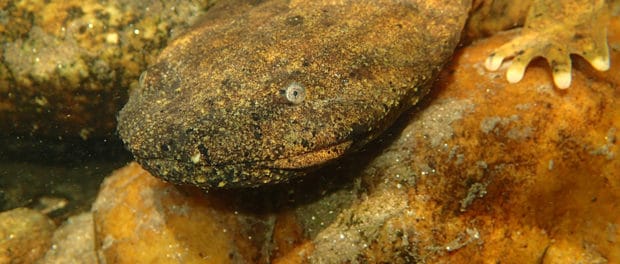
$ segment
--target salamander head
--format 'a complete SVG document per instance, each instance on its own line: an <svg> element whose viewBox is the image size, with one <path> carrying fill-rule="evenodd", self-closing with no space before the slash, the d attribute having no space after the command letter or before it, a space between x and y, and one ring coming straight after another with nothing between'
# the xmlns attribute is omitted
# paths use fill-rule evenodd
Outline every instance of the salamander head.
<svg viewBox="0 0 620 264"><path fill-rule="evenodd" d="M416 10L392 1L384 3L350 2L346 5L327 4L322 1L304 1L295 9L287 7L287 1L269 1L245 10L232 20L229 16L209 16L202 22L169 44L156 61L142 76L139 88L131 92L129 101L119 114L118 129L121 137L138 162L155 175L176 183L187 183L206 188L222 187L227 188L254 186L284 181L300 176L362 146L387 128L399 115L428 90L421 89L438 69L427 65L440 65L447 56L437 58L429 56L438 45L424 45L429 37L411 37L421 35L411 21L418 19ZM451 50L458 40L458 33L452 41L441 41ZM343 11L360 13L341 18Z"/></svg>

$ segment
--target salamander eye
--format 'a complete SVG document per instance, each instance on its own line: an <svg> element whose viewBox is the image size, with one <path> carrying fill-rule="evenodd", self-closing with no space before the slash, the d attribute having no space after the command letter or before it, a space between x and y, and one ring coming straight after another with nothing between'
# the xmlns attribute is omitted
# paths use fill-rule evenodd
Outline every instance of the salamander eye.
<svg viewBox="0 0 620 264"><path fill-rule="evenodd" d="M298 83L294 82L290 84L289 84L284 91L284 94L288 102L292 103L293 104L298 104L304 101L306 93L306 92L305 88Z"/></svg>

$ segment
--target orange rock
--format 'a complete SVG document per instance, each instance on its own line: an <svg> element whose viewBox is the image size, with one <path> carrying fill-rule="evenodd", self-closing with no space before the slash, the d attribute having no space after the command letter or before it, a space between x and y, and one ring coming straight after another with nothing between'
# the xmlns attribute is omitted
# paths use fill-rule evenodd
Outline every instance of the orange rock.
<svg viewBox="0 0 620 264"><path fill-rule="evenodd" d="M417 186L433 185L432 192L442 201L441 211L452 211L452 215L444 215L434 229L445 235L460 229L461 235L474 228L479 238L438 259L453 263L467 263L494 260L504 263L562 263L566 259L581 259L588 263L597 263L595 259L603 259L613 263L620 261L620 231L620 163L617 157L620 120L618 87L620 83L620 52L616 49L612 50L612 68L606 72L596 72L583 59L574 57L573 86L565 91L554 89L549 68L544 61L536 61L529 68L522 82L510 85L497 73L484 71L481 62L488 52L506 40L505 34L476 43L460 51L453 64L441 74L436 102L466 101L472 108L461 119L452 124L454 135L443 143L450 153L419 153L436 162L436 176ZM616 18L610 28L609 43L620 42L620 21ZM435 219L438 213L429 213Z"/></svg>
<svg viewBox="0 0 620 264"><path fill-rule="evenodd" d="M218 224L220 217L214 215L208 207L199 205L190 207L194 203L171 185L167 184L152 177L134 163L116 172L104 182L102 188L93 208L96 231L96 244L102 258L108 263L152 263L159 262L164 263L180 261L186 263L199 263L203 261L209 261L213 263L226 263L229 259L229 252L233 250L234 243L226 234L227 226ZM200 219L195 222L179 221L183 219Z"/></svg>
<svg viewBox="0 0 620 264"><path fill-rule="evenodd" d="M235 207L229 206L234 197L228 197L228 201L222 201L219 194L206 195L195 188L180 188L153 177L136 163L133 163L117 171L105 181L93 208L95 224L96 247L100 257L108 263L235 263L239 262L256 263L266 263L265 255L261 255L262 245L267 245L270 240L273 220L271 216L263 217L237 211ZM268 232L267 237L261 235Z"/></svg>

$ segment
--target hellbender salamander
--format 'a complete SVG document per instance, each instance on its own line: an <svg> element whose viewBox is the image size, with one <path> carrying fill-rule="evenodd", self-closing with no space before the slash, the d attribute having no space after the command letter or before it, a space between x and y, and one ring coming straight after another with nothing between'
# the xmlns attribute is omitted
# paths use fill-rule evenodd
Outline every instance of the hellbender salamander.
<svg viewBox="0 0 620 264"><path fill-rule="evenodd" d="M132 91L128 103L118 116L120 136L140 164L156 176L177 183L192 184L206 189L220 187L226 188L249 187L286 181L303 175L363 146L384 131L404 111L417 103L429 91L431 82L458 44L468 16L473 18L467 23L468 31L497 14L510 9L509 1L399 1L387 0L365 1L294 1L273 0L269 1L219 1L207 14L203 20L170 43L157 60L141 77L139 88ZM580 54L601 71L609 67L605 25L605 1L566 0L562 1L534 0L521 36L495 51L486 62L487 68L496 70L505 58L516 55L507 71L507 79L512 82L520 80L527 64L533 57L544 56L551 62L556 86L563 88L570 86L570 53ZM566 17L568 11L575 15Z"/></svg>

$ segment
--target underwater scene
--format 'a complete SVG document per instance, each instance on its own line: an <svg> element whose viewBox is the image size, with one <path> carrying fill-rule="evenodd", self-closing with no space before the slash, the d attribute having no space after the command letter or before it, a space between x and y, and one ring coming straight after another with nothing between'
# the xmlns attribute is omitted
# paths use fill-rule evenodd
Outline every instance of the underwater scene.
<svg viewBox="0 0 620 264"><path fill-rule="evenodd" d="M0 263L592 263L620 263L620 0L399 0L263 0L176 0L170 1L130 0L0 0Z"/></svg>

